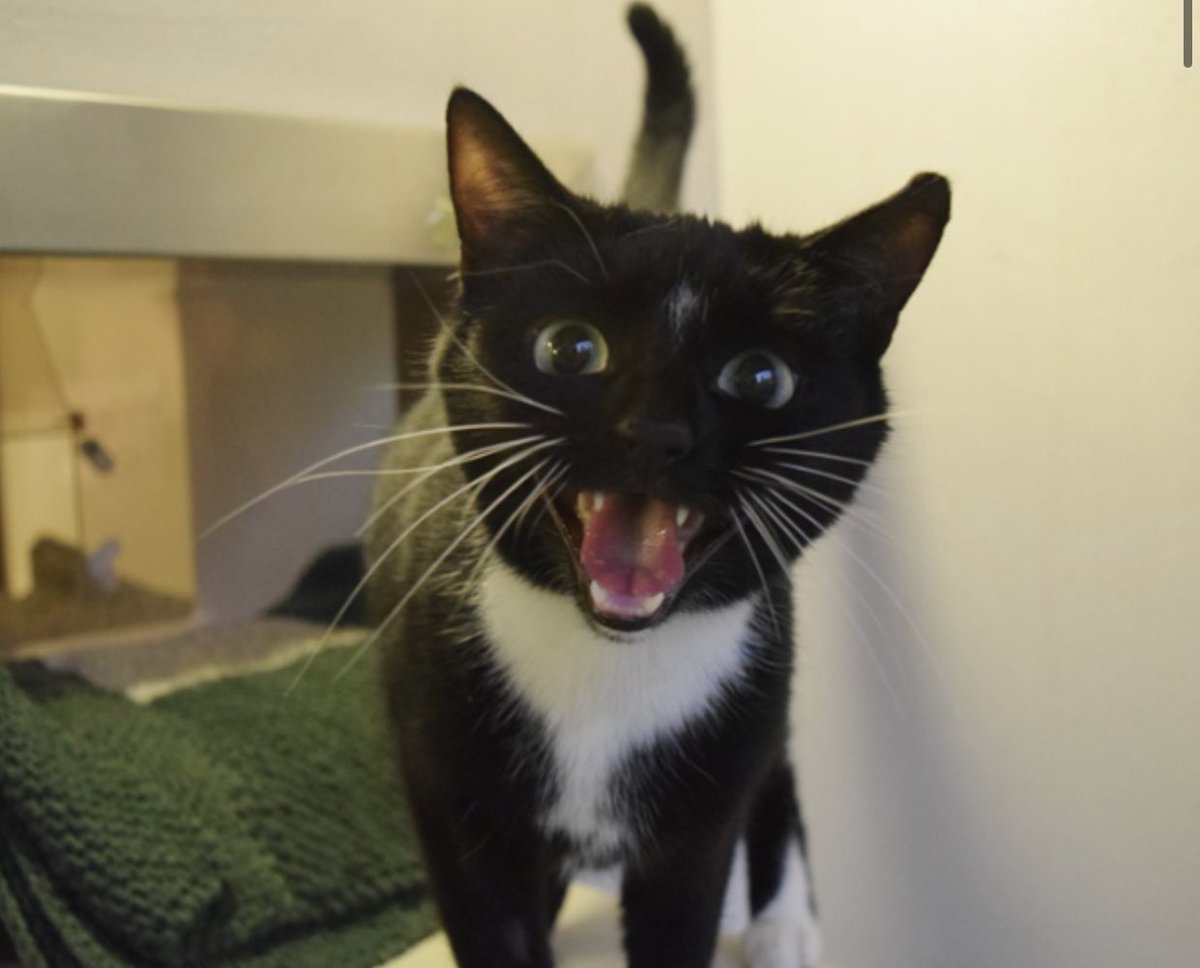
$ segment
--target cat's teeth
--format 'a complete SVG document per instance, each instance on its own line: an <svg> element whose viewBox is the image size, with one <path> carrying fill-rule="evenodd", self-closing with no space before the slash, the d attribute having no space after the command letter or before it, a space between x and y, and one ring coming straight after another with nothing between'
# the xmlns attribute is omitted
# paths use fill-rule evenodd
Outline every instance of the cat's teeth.
<svg viewBox="0 0 1200 968"><path fill-rule="evenodd" d="M593 491L581 491L578 496L577 501L577 510L578 514L581 519L594 512L600 511L604 506L605 500L604 496L601 492Z"/></svg>
<svg viewBox="0 0 1200 968"><path fill-rule="evenodd" d="M641 606L647 616L653 614L661 607L665 600L665 595L661 592L642 600Z"/></svg>
<svg viewBox="0 0 1200 968"><path fill-rule="evenodd" d="M683 527L690 515L690 510L685 507L681 506L677 509L676 522L677 527Z"/></svg>
<svg viewBox="0 0 1200 968"><path fill-rule="evenodd" d="M630 596L618 596L610 593L594 579L588 588L594 605L602 611L623 616L627 618L632 617L648 618L658 611L665 602L665 594L661 592L651 596L642 597Z"/></svg>

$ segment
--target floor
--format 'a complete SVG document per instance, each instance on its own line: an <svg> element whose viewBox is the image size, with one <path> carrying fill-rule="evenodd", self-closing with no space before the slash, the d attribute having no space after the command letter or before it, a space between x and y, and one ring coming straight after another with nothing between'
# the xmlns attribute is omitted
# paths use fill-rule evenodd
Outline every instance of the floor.
<svg viewBox="0 0 1200 968"><path fill-rule="evenodd" d="M620 949L619 920L616 899L612 894L581 884L574 884L568 895L555 936L555 949L558 968L623 968L625 963ZM383 968L456 968L444 935L439 934L422 943L400 958L387 963ZM736 941L726 940L712 968L738 968L742 963L738 955Z"/></svg>

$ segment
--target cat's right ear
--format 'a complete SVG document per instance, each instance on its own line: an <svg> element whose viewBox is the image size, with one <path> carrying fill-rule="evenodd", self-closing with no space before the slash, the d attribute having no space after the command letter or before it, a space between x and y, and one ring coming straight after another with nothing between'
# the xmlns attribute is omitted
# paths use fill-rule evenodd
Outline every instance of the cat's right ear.
<svg viewBox="0 0 1200 968"><path fill-rule="evenodd" d="M902 190L879 203L807 239L808 253L823 264L834 291L842 294L841 302L856 319L852 326L856 342L868 357L877 360L888 346L900 312L922 278L936 250L950 216L950 184L944 176L926 173L915 176Z"/></svg>
<svg viewBox="0 0 1200 968"><path fill-rule="evenodd" d="M570 196L500 113L479 95L461 86L452 93L447 110L447 140L451 193L462 249L464 264L482 263L524 226L535 224L567 204Z"/></svg>

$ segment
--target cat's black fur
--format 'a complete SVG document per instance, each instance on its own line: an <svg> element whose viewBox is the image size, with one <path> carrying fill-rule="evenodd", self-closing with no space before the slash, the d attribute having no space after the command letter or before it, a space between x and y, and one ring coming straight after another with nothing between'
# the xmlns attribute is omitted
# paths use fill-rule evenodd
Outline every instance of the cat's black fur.
<svg viewBox="0 0 1200 968"><path fill-rule="evenodd" d="M386 646L389 693L406 781L440 913L463 968L548 968L550 931L569 876L582 867L621 864L626 955L631 968L708 968L732 856L739 841L748 849L751 910L760 935L749 951L753 968L802 968L806 911L787 909L788 851L804 840L786 748L793 654L790 564L839 514L886 438L886 399L878 365L901 310L934 253L949 214L949 188L941 176L919 175L897 195L827 230L801 237L598 204L563 189L490 104L460 88L447 109L451 181L462 245L461 298L430 365L442 388L429 392L405 421L388 467L439 469L383 478L369 545L371 608ZM563 738L591 697L605 692L615 736L630 715L651 718L597 779L596 830L556 820L570 783L587 783L565 767ZM705 517L684 553L684 579L657 579L662 604L649 593L610 605L591 591L597 568L580 543L659 564L650 549L654 534L684 547L685 526L651 525L682 506ZM755 386L727 378L729 363L747 350L767 350L794 375L795 393L776 407L754 402ZM548 327L565 320L594 326L563 352L607 344L608 360L596 373L569 375L543 366ZM688 635L696 637L695 659L716 669L691 692L657 680L621 687L624 664L640 670L650 649L669 657L682 683L693 670ZM653 69L654 38L679 55L669 32L645 7L631 15ZM516 637L497 590L519 597L529 624ZM662 712L661 729L645 688L686 706L685 716ZM749 369L771 389L786 377L756 356ZM562 695L537 685L542 667L561 670ZM715 645L709 630L737 615L737 632ZM593 682L570 682L578 648L578 668L606 670ZM474 450L534 435L535 441L497 454ZM585 508L601 492L616 525ZM658 202L667 208L679 181L668 172Z"/></svg>

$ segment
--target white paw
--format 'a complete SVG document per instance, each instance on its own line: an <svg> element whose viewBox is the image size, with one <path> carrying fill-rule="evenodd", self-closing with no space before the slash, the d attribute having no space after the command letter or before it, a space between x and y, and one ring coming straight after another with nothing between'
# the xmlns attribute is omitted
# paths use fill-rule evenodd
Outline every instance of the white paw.
<svg viewBox="0 0 1200 968"><path fill-rule="evenodd" d="M822 946L819 926L812 909L808 873L797 844L793 843L787 849L783 877L775 896L752 920L744 936L744 949L747 968L817 968L822 956Z"/></svg>
<svg viewBox="0 0 1200 968"><path fill-rule="evenodd" d="M745 959L747 968L816 968L820 960L822 947L819 928L810 917L788 918L767 916L756 918L746 933L744 940Z"/></svg>

